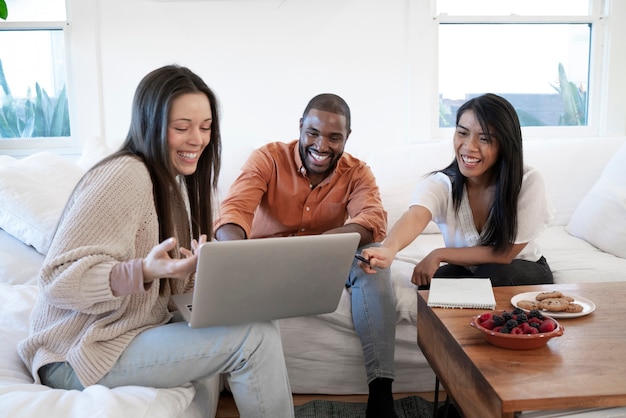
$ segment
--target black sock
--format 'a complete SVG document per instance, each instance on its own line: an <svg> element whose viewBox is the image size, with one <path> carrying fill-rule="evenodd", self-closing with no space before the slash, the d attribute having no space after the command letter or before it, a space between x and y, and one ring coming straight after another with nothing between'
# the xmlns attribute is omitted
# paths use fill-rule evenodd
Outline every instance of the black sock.
<svg viewBox="0 0 626 418"><path fill-rule="evenodd" d="M369 394L366 413L366 418L396 418L393 401L392 390L392 384L393 380L388 378L377 378L369 383Z"/></svg>

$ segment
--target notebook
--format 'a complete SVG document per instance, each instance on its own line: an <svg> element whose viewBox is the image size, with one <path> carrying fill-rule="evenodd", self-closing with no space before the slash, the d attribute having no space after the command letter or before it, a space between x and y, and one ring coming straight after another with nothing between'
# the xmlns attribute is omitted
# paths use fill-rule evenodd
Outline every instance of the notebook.
<svg viewBox="0 0 626 418"><path fill-rule="evenodd" d="M232 325L333 312L337 307L360 240L359 233L346 233L227 241L214 241L203 244L199 250L195 287L192 293L172 295L172 300L192 328Z"/></svg>
<svg viewBox="0 0 626 418"><path fill-rule="evenodd" d="M427 304L431 307L488 309L492 310L496 308L496 303L491 282L489 278L432 278L430 285Z"/></svg>

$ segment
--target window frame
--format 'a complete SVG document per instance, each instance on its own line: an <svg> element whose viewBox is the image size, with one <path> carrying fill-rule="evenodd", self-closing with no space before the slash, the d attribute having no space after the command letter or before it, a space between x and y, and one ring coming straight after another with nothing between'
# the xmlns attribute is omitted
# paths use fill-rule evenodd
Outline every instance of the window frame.
<svg viewBox="0 0 626 418"><path fill-rule="evenodd" d="M0 153L19 157L29 155L36 152L47 150L51 150L63 154L75 154L79 152L81 145L77 139L75 132L76 125L75 120L77 116L73 110L75 109L74 102L73 87L70 75L70 57L69 46L71 41L70 32L70 23L68 19L61 21L3 21L0 30L5 31L55 30L61 30L63 33L63 38L65 54L66 80L66 87L70 119L70 137L45 137L6 139L4 138L0 140Z"/></svg>
<svg viewBox="0 0 626 418"><path fill-rule="evenodd" d="M609 0L590 0L590 10L588 15L584 16L553 15L549 16L487 16L483 15L461 16L436 13L436 0L421 3L414 0L410 3L408 13L412 30L409 36L409 49L413 55L410 59L409 66L410 70L409 78L421 79L427 77L432 81L427 91L418 90L417 83L411 86L411 108L418 110L427 106L428 110L410 121L409 131L418 133L419 137L425 136L436 139L453 137L454 127L439 127L439 50L439 24L478 24L482 23L513 24L544 24L548 23L561 24L589 24L591 29L589 65L588 124L583 126L522 127L524 138L567 137L585 137L604 135L608 123L606 119L608 80L608 54L607 41L610 37L608 19ZM432 44L430 48L422 45L428 38ZM428 94L428 105L421 97ZM419 68L429 61L428 69ZM420 141L418 137L409 141ZM415 110L410 113L415 116Z"/></svg>
<svg viewBox="0 0 626 418"><path fill-rule="evenodd" d="M63 28L66 56L67 90L70 114L71 138L9 139L0 141L0 154L24 156L43 150L53 150L61 154L79 156L90 143L98 144L106 136L103 109L103 87L99 30L100 3L92 0L70 2L66 0L66 21L54 22L0 22L0 29L7 30L50 27L56 29ZM626 112L626 83L621 79L626 67L621 45L626 36L626 2L619 0L591 0L592 11L589 16L573 16L570 21L578 22L591 20L592 27L590 59L588 127L523 127L524 138L622 136L626 134L624 119ZM400 143L412 143L452 138L453 128L439 128L438 73L438 24L444 17L436 17L436 0L404 0L406 35L406 61L398 64L406 67L406 89L401 105L404 123L402 137L397 139ZM540 21L563 19L563 16L542 17ZM534 19L527 16L515 18L521 21ZM446 21L459 18L447 15ZM468 21L479 17L463 18ZM76 21L71 16L81 16Z"/></svg>

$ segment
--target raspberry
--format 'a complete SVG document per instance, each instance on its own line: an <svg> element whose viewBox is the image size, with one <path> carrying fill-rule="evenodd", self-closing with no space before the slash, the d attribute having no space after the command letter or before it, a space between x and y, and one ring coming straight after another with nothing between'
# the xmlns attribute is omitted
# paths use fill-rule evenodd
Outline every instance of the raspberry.
<svg viewBox="0 0 626 418"><path fill-rule="evenodd" d="M532 333L531 329L533 329L537 330L531 326L528 322L524 322L518 327L522 329L525 334L527 334Z"/></svg>
<svg viewBox="0 0 626 418"><path fill-rule="evenodd" d="M539 330L540 332L545 333L553 331L556 328L556 324L552 321L548 321L550 320L546 321L545 321L540 325Z"/></svg>
<svg viewBox="0 0 626 418"><path fill-rule="evenodd" d="M537 334L539 333L538 329L530 325L526 332L526 334Z"/></svg>
<svg viewBox="0 0 626 418"><path fill-rule="evenodd" d="M487 329L491 330L495 327L495 323L494 320L490 318L482 322L481 323L482 326Z"/></svg>
<svg viewBox="0 0 626 418"><path fill-rule="evenodd" d="M492 318L492 314L488 312L487 312L480 315L480 322L486 321Z"/></svg>
<svg viewBox="0 0 626 418"><path fill-rule="evenodd" d="M510 333L512 334L516 334L518 335L526 333L520 328L522 327L518 326L514 328L512 328Z"/></svg>
<svg viewBox="0 0 626 418"><path fill-rule="evenodd" d="M544 322L540 319L535 317L533 317L528 320L529 324L535 324L539 325Z"/></svg>

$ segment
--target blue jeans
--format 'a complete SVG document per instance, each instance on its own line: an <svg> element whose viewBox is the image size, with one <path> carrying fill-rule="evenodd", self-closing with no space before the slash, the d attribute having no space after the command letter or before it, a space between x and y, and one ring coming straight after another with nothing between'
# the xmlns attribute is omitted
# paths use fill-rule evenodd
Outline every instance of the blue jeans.
<svg viewBox="0 0 626 418"><path fill-rule="evenodd" d="M360 340L362 346L368 383L377 378L388 378L393 380L395 376L394 362L395 348L396 313L396 303L390 278L390 269L377 269L377 274L369 274L363 271L355 259L345 286L351 289L351 301L353 321L356 333ZM380 244L371 244L362 247L376 246Z"/></svg>
<svg viewBox="0 0 626 418"><path fill-rule="evenodd" d="M111 388L120 386L131 385L165 388L176 387L191 381L197 382L196 387L206 387L201 382L218 374L226 375L241 417L294 417L294 408L277 322L268 322L229 327L216 327L192 329L183 321L175 321L142 332L133 340L112 368L98 383ZM53 363L38 370L43 384L55 388L80 390L84 388L68 363Z"/></svg>

